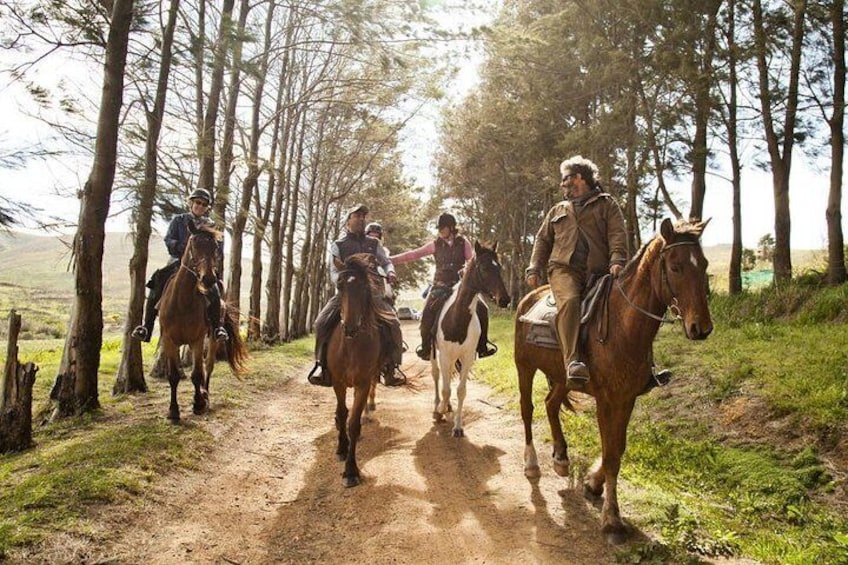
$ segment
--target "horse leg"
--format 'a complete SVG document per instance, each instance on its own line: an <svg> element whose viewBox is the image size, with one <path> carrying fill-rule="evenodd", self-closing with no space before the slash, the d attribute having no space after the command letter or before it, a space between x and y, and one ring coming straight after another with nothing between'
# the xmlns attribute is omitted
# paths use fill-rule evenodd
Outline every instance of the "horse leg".
<svg viewBox="0 0 848 565"><path fill-rule="evenodd" d="M570 461L568 455L568 447L562 429L560 418L561 407L568 393L564 380L558 379L554 383L545 400L546 411L552 435L553 447L553 467L558 476L568 476L570 472Z"/></svg>
<svg viewBox="0 0 848 565"><path fill-rule="evenodd" d="M442 422L444 419L443 413L439 410L441 402L439 381L440 379L440 374L439 365L437 359L438 356L435 356L430 360L432 377L434 381L434 403L433 420L437 423Z"/></svg>
<svg viewBox="0 0 848 565"><path fill-rule="evenodd" d="M345 469L343 475L343 485L348 488L359 485L361 481L360 473L356 461L356 447L361 431L361 417L367 401L368 393L370 386L370 382L368 386L358 385L354 390L354 398L349 419L347 424L350 443L345 463Z"/></svg>
<svg viewBox="0 0 848 565"><path fill-rule="evenodd" d="M523 422L525 439L524 462L524 473L527 478L539 478L541 474L536 451L533 443L532 422L534 407L532 401L532 389L533 381L536 369L516 362L519 384L521 416Z"/></svg>
<svg viewBox="0 0 848 565"><path fill-rule="evenodd" d="M379 378L379 376L376 376L370 381L368 393L368 398L365 410L366 418L372 413L376 410L376 403L375 399L376 393L376 389Z"/></svg>
<svg viewBox="0 0 848 565"><path fill-rule="evenodd" d="M168 419L174 423L180 422L180 411L177 399L177 389L180 379L180 374L178 366L178 361L173 358L170 351L163 350L163 354L166 355L166 365L171 394Z"/></svg>
<svg viewBox="0 0 848 565"><path fill-rule="evenodd" d="M621 518L617 497L617 482L622 456L626 447L626 438L627 428L635 401L630 399L618 407L607 402L598 403L597 419L601 433L602 453L602 464L587 477L584 487L591 492L593 486L596 492L606 490L602 509L602 530L609 544L621 544L628 538L627 530Z"/></svg>
<svg viewBox="0 0 848 565"><path fill-rule="evenodd" d="M464 359L460 370L458 386L456 391L457 395L457 408L454 417L453 437L463 437L464 433L462 416L463 406L467 390L467 376L471 365L473 361L469 359Z"/></svg>
<svg viewBox="0 0 848 565"><path fill-rule="evenodd" d="M195 389L193 405L193 410L194 414L199 415L205 413L208 407L208 393L206 389L206 381L203 354L203 340L201 339L199 344L192 344L191 349L193 360L193 366L191 379Z"/></svg>
<svg viewBox="0 0 848 565"><path fill-rule="evenodd" d="M452 408L450 403L451 389L451 378L452 372L451 365L446 355L438 355L439 369L442 377L441 388L441 399L437 407L437 410L442 416L452 411Z"/></svg>
<svg viewBox="0 0 848 565"><path fill-rule="evenodd" d="M349 446L349 440L347 430L347 426L348 410L346 404L346 396L347 386L343 383L334 382L334 389L337 400L337 404L335 418L335 423L338 434L338 442L336 454L339 461L345 461L348 456Z"/></svg>

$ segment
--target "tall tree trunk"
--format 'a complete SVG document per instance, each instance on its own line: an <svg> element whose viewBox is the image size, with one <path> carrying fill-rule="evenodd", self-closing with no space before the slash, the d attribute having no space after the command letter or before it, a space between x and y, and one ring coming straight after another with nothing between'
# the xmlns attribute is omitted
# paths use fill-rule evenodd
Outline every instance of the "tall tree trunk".
<svg viewBox="0 0 848 565"><path fill-rule="evenodd" d="M66 396L58 401L54 417L62 417L99 408L98 389L98 375L103 324L102 305L102 264L105 230L116 167L119 125L129 33L133 12L133 0L115 0L112 10L110 27L106 47L103 83L92 171L83 189L78 228L74 241L75 267L75 296L72 319L69 325L65 351L59 369L57 383Z"/></svg>
<svg viewBox="0 0 848 565"><path fill-rule="evenodd" d="M695 88L694 99L696 111L695 116L695 135L692 148L693 162L693 178L691 188L691 205L689 217L693 219L702 219L704 198L706 190L706 172L708 152L707 137L709 126L709 120L712 110L711 94L713 79L712 63L715 50L715 31L718 11L722 0L711 0L706 7L707 24L704 30L705 47L699 67L699 72L695 79Z"/></svg>
<svg viewBox="0 0 848 565"><path fill-rule="evenodd" d="M798 101L799 77L807 0L793 0L792 5L794 11L790 60L789 85L784 122L780 128L776 127L773 114L771 88L768 72L767 60L769 53L762 9L762 0L753 0L754 39L759 79L759 94L763 115L763 121L772 171L772 179L775 210L775 246L773 260L775 284L784 284L792 279L792 269L790 249L791 222L789 202L789 183ZM782 130L782 148L778 135L778 129Z"/></svg>
<svg viewBox="0 0 848 565"><path fill-rule="evenodd" d="M728 0L728 49L729 83L730 97L727 105L728 115L727 125L729 153L731 161L733 200L732 206L733 212L733 238L729 271L729 281L728 290L731 295L742 293L742 283L741 272L743 247L742 243L741 222L741 167L738 149L738 122L737 89L738 85L737 68L737 48L735 34L735 15L736 0Z"/></svg>
<svg viewBox="0 0 848 565"><path fill-rule="evenodd" d="M172 0L169 10L167 23L163 33L161 60L153 108L146 111L148 131L145 147L145 169L144 178L139 193L139 202L136 212L134 252L129 264L131 287L122 348L122 357L113 390L113 394L137 392L147 392L147 387L144 376L140 342L131 338L130 333L135 326L141 323L145 297L145 283L148 260L148 251L154 200L158 175L158 143L162 125L172 58L172 48L180 0Z"/></svg>
<svg viewBox="0 0 848 565"><path fill-rule="evenodd" d="M218 40L216 45L210 87L207 99L207 105L199 140L199 152L200 166L198 186L214 193L215 184L214 178L216 132L216 126L223 86L223 79L231 36L232 18L232 12L235 0L223 0ZM215 214L223 216L222 210L226 208L226 202L221 203L216 199L214 206Z"/></svg>
<svg viewBox="0 0 848 565"><path fill-rule="evenodd" d="M237 203L238 207L232 226L232 232L230 252L230 276L227 288L228 301L237 307L236 312L240 309L243 237L250 211L250 200L255 190L260 172L258 152L261 129L259 124L270 49L271 31L275 5L273 0L268 5L264 32L265 36L264 45L259 65L254 93L250 127L250 136L247 160L247 173L242 183L241 190ZM243 32L245 22L242 15L246 12L247 0L243 1L239 20L240 36ZM234 56L235 60L241 60L241 51L240 46ZM235 112L233 108L233 121Z"/></svg>
<svg viewBox="0 0 848 565"><path fill-rule="evenodd" d="M846 273L841 205L842 197L842 182L844 166L844 145L845 83L846 75L845 52L845 7L844 0L833 0L831 7L831 19L834 49L833 54L834 67L833 114L829 122L831 133L831 162L830 185L826 215L828 230L828 268L827 277L829 285L838 285L848 280L848 274Z"/></svg>

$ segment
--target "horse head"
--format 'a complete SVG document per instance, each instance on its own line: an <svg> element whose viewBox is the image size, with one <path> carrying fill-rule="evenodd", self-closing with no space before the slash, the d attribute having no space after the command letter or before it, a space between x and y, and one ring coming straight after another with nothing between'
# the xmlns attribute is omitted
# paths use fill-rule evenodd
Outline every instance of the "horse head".
<svg viewBox="0 0 848 565"><path fill-rule="evenodd" d="M469 269L474 290L488 296L501 307L509 306L510 297L502 278L501 273L502 269L498 259L497 250L497 241L490 249L475 240L475 256Z"/></svg>
<svg viewBox="0 0 848 565"><path fill-rule="evenodd" d="M663 241L660 251L659 276L653 278L654 293L671 311L677 317L682 320L684 331L687 338L694 340L706 339L713 329L708 301L709 287L707 272L708 262L704 255L700 241L700 237L709 220L705 222L698 221L682 222L675 226L670 219L665 219L661 225L660 233Z"/></svg>
<svg viewBox="0 0 848 565"><path fill-rule="evenodd" d="M219 243L222 237L222 233L209 226L196 226L192 221L187 224L191 235L187 243L181 262L182 266L194 273L201 285L214 284L217 279L216 272L220 250ZM205 292L205 288L200 288L201 292Z"/></svg>
<svg viewBox="0 0 848 565"><path fill-rule="evenodd" d="M344 267L339 273L337 287L341 300L341 324L344 329L345 337L350 338L355 337L362 328L373 324L373 316L368 315L374 311L372 293L376 292L379 276L376 259L372 254L360 253L348 257L344 263Z"/></svg>

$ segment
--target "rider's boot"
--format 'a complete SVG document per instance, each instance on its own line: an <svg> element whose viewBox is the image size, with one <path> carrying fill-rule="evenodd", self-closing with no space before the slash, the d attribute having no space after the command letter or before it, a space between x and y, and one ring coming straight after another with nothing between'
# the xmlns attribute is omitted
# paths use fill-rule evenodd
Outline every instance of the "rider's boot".
<svg viewBox="0 0 848 565"><path fill-rule="evenodd" d="M150 342L152 335L155 322L158 312L156 308L160 295L155 274L147 284L150 289L145 306L144 320L143 324L134 328L131 334L132 338L145 342Z"/></svg>
<svg viewBox="0 0 848 565"><path fill-rule="evenodd" d="M308 382L313 385L319 386L330 387L332 386L332 381L328 371L323 368L326 366L326 354L325 356L326 345L322 344L318 348L315 364L307 377Z"/></svg>
<svg viewBox="0 0 848 565"><path fill-rule="evenodd" d="M581 388L587 384L590 379L590 375L588 369L585 364L579 361L571 361L568 366L567 371L567 384L573 388Z"/></svg>

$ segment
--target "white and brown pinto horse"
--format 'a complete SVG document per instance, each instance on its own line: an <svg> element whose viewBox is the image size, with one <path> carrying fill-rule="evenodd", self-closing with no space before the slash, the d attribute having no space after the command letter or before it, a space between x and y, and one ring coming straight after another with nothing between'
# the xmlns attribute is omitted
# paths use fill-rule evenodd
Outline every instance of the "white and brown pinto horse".
<svg viewBox="0 0 848 565"><path fill-rule="evenodd" d="M627 428L637 396L646 389L652 374L652 344L662 322L680 320L686 337L693 340L704 340L713 329L708 302L707 263L700 244L700 236L707 222L683 223L675 226L667 218L661 225L660 236L653 239L633 258L614 282L608 298L608 309L601 308L597 315L608 316L608 324L598 324L597 319L588 321L586 340L582 347L582 357L589 369L591 378L584 391L595 398L602 450L601 458L584 479L584 490L587 495L598 496L605 493L602 511L602 529L610 543L620 543L626 539L627 531L621 519L617 498L617 479L626 443ZM559 416L561 406L571 409L561 351L526 343L530 325L520 318L549 291L546 285L533 291L523 298L517 309L515 328L515 361L518 372L521 410L525 433L525 474L530 478L539 477L539 469L532 437L532 382L537 368L546 374L552 387L544 402L552 433L554 468L561 477L569 474L569 458ZM665 318L666 311L673 313L673 318Z"/></svg>
<svg viewBox="0 0 848 565"><path fill-rule="evenodd" d="M501 268L497 254L497 243L490 249L475 241L475 255L469 263L461 280L455 285L451 294L443 306L437 320L435 346L436 354L431 361L431 370L435 385L434 420L439 423L452 409L450 402L451 390L451 377L454 367L458 365L457 408L454 414L453 437L463 437L462 407L466 394L467 376L476 358L476 350L481 331L480 321L477 314L477 304L481 294L488 296L497 302L499 306L506 307L509 303L509 295L501 276ZM440 376L444 376L442 380L440 393Z"/></svg>

